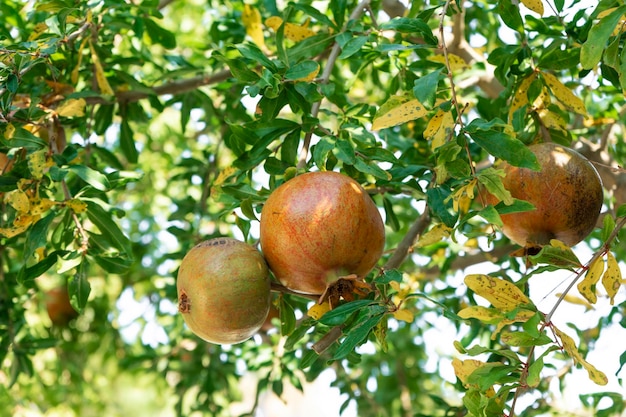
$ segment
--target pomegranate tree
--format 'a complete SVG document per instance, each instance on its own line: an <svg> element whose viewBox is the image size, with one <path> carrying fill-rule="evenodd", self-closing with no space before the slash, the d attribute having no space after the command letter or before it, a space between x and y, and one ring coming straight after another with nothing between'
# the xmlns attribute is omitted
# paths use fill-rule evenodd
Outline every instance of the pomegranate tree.
<svg viewBox="0 0 626 417"><path fill-rule="evenodd" d="M258 250L250 245L232 238L214 238L198 244L187 253L182 262L178 274L177 285L179 309L187 325L196 335L209 342L219 344L233 344L245 341L257 332L263 324L270 308L270 289L269 272L264 259Z"/></svg>
<svg viewBox="0 0 626 417"><path fill-rule="evenodd" d="M382 255L385 239L384 225L377 207L364 189L352 178L336 172L312 172L297 176L280 185L268 198L261 213L260 232L261 248L272 272L283 285L294 291L310 294L323 294L332 284L345 277L362 278L370 272Z"/></svg>
<svg viewBox="0 0 626 417"><path fill-rule="evenodd" d="M557 239L572 247L588 236L595 226L603 203L603 191L600 177L594 167L584 156L569 148L552 143L540 143L528 147L536 156L540 167L539 171L513 166L507 163L501 164L506 174L502 184L511 193L512 197L530 202L535 206L535 210L501 215L504 235L521 246L545 245L552 239ZM489 194L488 201L495 204L498 200Z"/></svg>

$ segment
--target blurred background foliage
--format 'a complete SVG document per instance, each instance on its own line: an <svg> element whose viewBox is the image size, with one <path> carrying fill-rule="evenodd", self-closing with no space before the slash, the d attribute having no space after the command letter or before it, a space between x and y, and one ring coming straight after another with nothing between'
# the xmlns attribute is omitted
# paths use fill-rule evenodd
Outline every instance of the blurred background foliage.
<svg viewBox="0 0 626 417"><path fill-rule="evenodd" d="M463 271L474 266L516 283L532 297L534 284L545 314L554 303L563 283L537 276L568 268L544 259L534 266L527 258L508 256L516 248L490 224L492 211L472 192L480 172L497 157L516 158L506 143L479 140L506 136L525 144L547 139L577 148L594 162L607 188L603 220L583 245L580 272L592 255L615 242L624 217L626 148L624 138L626 70L623 1L604 0L592 5L576 0L440 2L436 1L280 1L144 0L4 0L0 6L0 151L4 153L0 190L3 194L0 251L0 408L15 416L152 415L261 415L264 392L283 396L289 385L301 389L331 369L336 409L361 416L562 415L573 412L561 400L573 363L561 350L547 356L541 379L529 395L510 409L524 389L521 366L492 377L476 377L481 389L464 385L451 368L455 339L464 349L479 344L487 349L482 361L506 361L510 347L491 337L494 327L476 320L460 320L457 311L482 302L462 284ZM338 170L358 180L371 194L386 220L386 254L368 280L376 280L381 299L410 311L409 317L388 314L340 360L331 360L340 343L316 350L334 328L306 316L312 300L277 291L273 319L255 338L236 346L209 345L190 333L177 313L175 278L180 259L200 240L228 234L255 244L262 205L272 189L291 176L306 170ZM580 353L586 357L605 331L626 328L621 289L613 306L601 295L596 311L572 290L567 302L589 323L567 316L558 323L576 337ZM617 372L607 374L615 390L581 394L576 415L620 415L624 409L621 371L626 355L606 359ZM420 100L427 111L422 118L403 117L393 125L373 132L371 122L395 94ZM524 80L546 72L554 75L585 104L586 114L571 110L565 93L553 90L551 101L542 95L547 78L540 75L530 85L520 112L508 112ZM438 109L448 123L444 138L436 145L426 131ZM530 366L529 345L512 349ZM610 247L623 268L624 245ZM67 289L72 310L62 307L65 300L55 288ZM271 27L265 20L279 15L286 25ZM581 53L585 46L601 54L597 61ZM495 398L488 388L501 387Z"/></svg>

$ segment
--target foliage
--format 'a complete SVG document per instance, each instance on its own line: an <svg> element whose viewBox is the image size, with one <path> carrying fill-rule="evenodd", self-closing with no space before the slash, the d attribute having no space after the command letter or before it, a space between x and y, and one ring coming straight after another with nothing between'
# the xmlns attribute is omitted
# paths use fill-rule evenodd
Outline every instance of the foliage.
<svg viewBox="0 0 626 417"><path fill-rule="evenodd" d="M562 391L572 367L581 366L598 386L617 380L585 359L609 325L625 326L621 267L626 256L621 231L626 221L625 163L626 5L620 0L602 0L592 8L580 7L580 0L511 0L463 2L415 0L407 7L393 1L255 2L226 1L4 0L0 6L0 130L2 214L0 229L0 383L0 407L22 416L27 409L81 415L230 415L241 394L239 383L244 374L255 373L258 397L267 390L282 396L287 383L300 388L329 368L337 375L334 384L346 397L342 409L356 403L359 415L502 416L566 413L553 400L554 378ZM387 230L386 251L378 266L366 279L372 291L328 311L276 284L274 325L243 344L231 346L208 345L191 334L176 311L175 273L184 254L200 240L228 234L255 244L264 200L277 186L297 174L314 170L338 170L362 183L384 215ZM601 224L583 244L593 253L586 259L557 241L536 250L516 250L499 231L500 214L533 208L506 195L495 159L534 169L536 162L526 145L547 139L577 149L593 161L603 179L606 197ZM46 313L46 291L59 285L68 287L72 306L81 314L66 326L53 325ZM581 406L596 416L622 413L626 404L617 393L600 390L581 397ZM553 322L556 311L569 303L608 307L595 326L583 329L576 318ZM543 276L568 272L568 286L547 308L531 295L538 288L547 293L556 287ZM429 334L443 320L454 335L446 342ZM453 356L432 356L445 343L457 349ZM485 189L503 200L496 207L483 201ZM621 371L626 354L610 359ZM483 262L480 275L462 271ZM452 378L440 371L448 365L455 369Z"/></svg>

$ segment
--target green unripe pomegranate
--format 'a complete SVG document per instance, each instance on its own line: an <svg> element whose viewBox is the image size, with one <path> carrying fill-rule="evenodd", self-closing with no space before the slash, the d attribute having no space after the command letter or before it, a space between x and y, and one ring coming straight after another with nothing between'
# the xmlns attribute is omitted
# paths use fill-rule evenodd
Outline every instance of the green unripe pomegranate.
<svg viewBox="0 0 626 417"><path fill-rule="evenodd" d="M191 331L204 340L217 344L235 344L247 340L261 328L269 312L271 292L268 267L263 257L257 249L250 245L235 239L222 237L211 239L198 244L187 253L182 262L178 273L177 286L179 310Z"/></svg>

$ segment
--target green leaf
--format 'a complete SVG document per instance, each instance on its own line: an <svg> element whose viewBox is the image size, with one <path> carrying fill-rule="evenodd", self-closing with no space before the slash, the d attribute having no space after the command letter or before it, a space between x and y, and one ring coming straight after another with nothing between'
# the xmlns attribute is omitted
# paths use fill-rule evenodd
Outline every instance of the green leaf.
<svg viewBox="0 0 626 417"><path fill-rule="evenodd" d="M541 56L538 62L538 66L543 69L559 71L575 67L580 61L580 49L571 47L563 50L556 48Z"/></svg>
<svg viewBox="0 0 626 417"><path fill-rule="evenodd" d="M286 71L284 76L286 80L294 81L306 78L314 72L319 70L319 65L316 61L308 60L299 63L293 66Z"/></svg>
<svg viewBox="0 0 626 417"><path fill-rule="evenodd" d="M350 57L361 50L362 47L366 44L368 40L368 36L359 36L355 37L351 37L345 44L341 46L342 51L338 59L345 59Z"/></svg>
<svg viewBox="0 0 626 417"><path fill-rule="evenodd" d="M22 268L18 274L17 281L19 284L23 284L36 278L37 278L49 270L52 266L56 264L59 256L63 256L68 252L63 250L58 250L49 254L44 259L40 261L36 264L27 268Z"/></svg>
<svg viewBox="0 0 626 417"><path fill-rule="evenodd" d="M432 30L425 21L419 18L399 17L401 18L395 18L380 25L382 30L394 30L402 33L421 34L427 43L434 46L438 45L439 42L437 38L433 35Z"/></svg>
<svg viewBox="0 0 626 417"><path fill-rule="evenodd" d="M375 302L371 300L356 300L348 303L343 304L336 308L325 313L319 320L319 322L325 325L330 326L334 326L342 324L356 311L371 305L375 304Z"/></svg>
<svg viewBox="0 0 626 417"><path fill-rule="evenodd" d="M34 256L36 250L42 247L46 247L48 240L48 234L49 228L56 215L56 211L50 211L50 212L33 225L28 232L28 239L26 240L24 258L26 262L30 261Z"/></svg>
<svg viewBox="0 0 626 417"><path fill-rule="evenodd" d="M503 331L499 339L504 343L510 346L522 347L539 346L548 344L553 342L547 335L543 334L537 337L534 337L525 332L509 332Z"/></svg>
<svg viewBox="0 0 626 417"><path fill-rule="evenodd" d="M296 319L294 309L292 305L287 301L285 296L281 296L279 299L279 307L281 327L281 335L286 336L290 335L296 327Z"/></svg>
<svg viewBox="0 0 626 417"><path fill-rule="evenodd" d="M332 359L337 360L344 358L349 354L359 345L363 343L373 328L380 322L384 315L381 313L370 317L364 316L362 321L357 324L349 330L345 338L335 352Z"/></svg>
<svg viewBox="0 0 626 417"><path fill-rule="evenodd" d="M18 78L15 74L11 73L7 76L6 83L6 85L5 83L7 89L11 94L15 94L17 91L19 85Z"/></svg>
<svg viewBox="0 0 626 417"><path fill-rule="evenodd" d="M299 325L290 333L285 342L285 350L289 351L293 349L296 343L302 339L315 324L316 320L308 318L299 323Z"/></svg>
<svg viewBox="0 0 626 417"><path fill-rule="evenodd" d="M393 270L384 270L383 274L376 278L376 283L387 284L388 284L393 281L398 282L402 282L403 278L402 273L395 269L391 269Z"/></svg>
<svg viewBox="0 0 626 417"><path fill-rule="evenodd" d="M276 66L255 44L251 43L237 45L238 51L246 58L250 59L254 62L258 62L263 66L273 72L277 70Z"/></svg>
<svg viewBox="0 0 626 417"><path fill-rule="evenodd" d="M480 146L492 155L506 161L514 166L527 168L539 171L540 167L536 157L523 142L501 131L490 129L486 130L487 125L482 125L474 120L467 126L467 130L472 139Z"/></svg>
<svg viewBox="0 0 626 417"><path fill-rule="evenodd" d="M88 167L83 165L70 165L67 169L73 172L96 190L103 191L110 189L110 184L107 177L103 174Z"/></svg>
<svg viewBox="0 0 626 417"><path fill-rule="evenodd" d="M21 127L17 127L13 135L9 140L2 138L2 143L8 147L13 148L24 148L30 151L34 151L42 149L48 146L47 142L38 137L34 135L29 131Z"/></svg>
<svg viewBox="0 0 626 417"><path fill-rule="evenodd" d="M150 18L144 18L143 21L148 35L153 43L160 44L167 49L172 49L176 47L176 36L171 32L165 29L158 24Z"/></svg>
<svg viewBox="0 0 626 417"><path fill-rule="evenodd" d="M129 258L132 258L132 252L129 239L124 234L116 223L112 220L112 215L104 210L100 205L93 201L84 199L87 204L87 215L89 219L98 229L101 235L107 238L108 241L111 242L118 251Z"/></svg>
<svg viewBox="0 0 626 417"><path fill-rule="evenodd" d="M324 168L326 164L326 161L328 157L328 153L332 151L335 145L327 139L323 137L317 144L313 146L312 153L313 160L316 166L320 168Z"/></svg>
<svg viewBox="0 0 626 417"><path fill-rule="evenodd" d="M351 165L355 164L357 159L355 153L354 149L350 141L343 139L338 139L335 144L334 152L338 159L346 164Z"/></svg>
<svg viewBox="0 0 626 417"><path fill-rule="evenodd" d="M116 256L94 255L93 258L99 266L109 273L121 274L128 271L128 269L133 265L133 260L125 256Z"/></svg>
<svg viewBox="0 0 626 417"><path fill-rule="evenodd" d="M443 68L440 68L436 70L416 79L414 83L413 92L416 98L427 108L431 109L434 105L438 86Z"/></svg>
<svg viewBox="0 0 626 417"><path fill-rule="evenodd" d="M471 373L467 379L468 384L478 384L479 389L484 392L495 384L499 382L501 379L518 370L518 368L514 366L504 365L499 362L488 362L478 368Z"/></svg>
<svg viewBox="0 0 626 417"><path fill-rule="evenodd" d="M123 118L120 128L120 145L122 152L126 158L130 163L136 163L138 160L138 152L135 146L134 135L127 118Z"/></svg>
<svg viewBox="0 0 626 417"><path fill-rule="evenodd" d="M400 230L400 223L393 209L393 204L387 197L383 197L383 205L385 212L385 223L392 228L392 230L396 231Z"/></svg>
<svg viewBox="0 0 626 417"><path fill-rule="evenodd" d="M87 303L88 298L91 291L91 287L88 278L88 274L89 266L87 260L84 258L78 267L75 275L68 283L68 290L72 307L78 312L82 314L83 310Z"/></svg>
<svg viewBox="0 0 626 417"><path fill-rule="evenodd" d="M524 34L524 26L522 18L519 9L519 5L516 4L514 5L511 0L499 0L497 6L497 11L505 25L521 34Z"/></svg>
<svg viewBox="0 0 626 417"><path fill-rule="evenodd" d="M451 228L455 226L458 216L458 215L452 211L453 207L452 199L449 200L450 192L442 187L428 189L427 194L427 198L428 206L433 214L447 226Z"/></svg>
<svg viewBox="0 0 626 417"><path fill-rule="evenodd" d="M529 260L534 264L544 263L574 270L583 266L578 258L570 248L565 249L549 245L544 245L538 254L529 256Z"/></svg>
<svg viewBox="0 0 626 417"><path fill-rule="evenodd" d="M584 69L591 69L600 62L603 52L612 33L620 21L622 17L626 12L626 5L621 5L608 15L604 17L596 24L592 26L587 39L583 44L581 49L580 60L581 64Z"/></svg>
<svg viewBox="0 0 626 417"><path fill-rule="evenodd" d="M386 171L381 168L377 165L371 162L367 162L360 158L356 158L354 165L355 168L359 171L366 174L371 175L377 178L385 180L391 180L391 175Z"/></svg>
<svg viewBox="0 0 626 417"><path fill-rule="evenodd" d="M507 214L522 212L535 210L535 206L531 203L527 201L513 198L513 204L507 205L502 202L497 204L495 208L500 215Z"/></svg>

